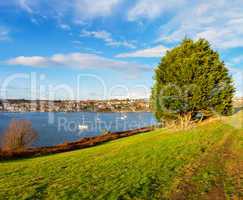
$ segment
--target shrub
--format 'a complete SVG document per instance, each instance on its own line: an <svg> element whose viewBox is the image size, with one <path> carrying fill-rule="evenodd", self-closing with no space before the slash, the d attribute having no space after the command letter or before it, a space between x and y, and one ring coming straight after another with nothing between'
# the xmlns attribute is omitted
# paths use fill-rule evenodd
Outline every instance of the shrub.
<svg viewBox="0 0 243 200"><path fill-rule="evenodd" d="M8 127L3 136L3 142L2 146L4 150L19 150L24 149L29 146L36 140L38 136L36 131L32 128L32 124L30 121L24 120L14 120L12 121L11 121Z"/></svg>

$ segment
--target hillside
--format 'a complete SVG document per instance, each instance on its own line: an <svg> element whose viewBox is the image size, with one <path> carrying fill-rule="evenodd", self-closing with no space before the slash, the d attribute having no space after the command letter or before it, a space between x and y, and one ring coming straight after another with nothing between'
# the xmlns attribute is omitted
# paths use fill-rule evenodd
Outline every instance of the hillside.
<svg viewBox="0 0 243 200"><path fill-rule="evenodd" d="M125 138L87 149L29 159L13 161L0 162L0 199L113 199L221 199L230 198L240 199L243 194L242 188L243 168L243 142L242 113L239 113L233 117L205 123L188 131L174 131L163 129L159 129L155 131Z"/></svg>

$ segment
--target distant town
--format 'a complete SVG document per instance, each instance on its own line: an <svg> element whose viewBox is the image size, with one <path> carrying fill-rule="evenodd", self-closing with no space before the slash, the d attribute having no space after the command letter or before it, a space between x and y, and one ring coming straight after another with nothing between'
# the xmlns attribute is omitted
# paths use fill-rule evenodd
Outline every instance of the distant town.
<svg viewBox="0 0 243 200"><path fill-rule="evenodd" d="M84 100L80 101L74 100L57 100L53 101L45 100L36 100L14 99L10 99L6 100L0 100L0 112L151 112L149 101L149 99L126 99L118 100L120 99L104 100ZM234 106L236 107L243 106L243 98L234 98Z"/></svg>
<svg viewBox="0 0 243 200"><path fill-rule="evenodd" d="M0 100L0 112L79 112L83 111L84 112L140 112L150 112L149 99L127 99L121 100L117 99L107 100L87 100L83 101L71 100L57 100L53 101L45 100L36 100L14 99L10 99L6 100Z"/></svg>

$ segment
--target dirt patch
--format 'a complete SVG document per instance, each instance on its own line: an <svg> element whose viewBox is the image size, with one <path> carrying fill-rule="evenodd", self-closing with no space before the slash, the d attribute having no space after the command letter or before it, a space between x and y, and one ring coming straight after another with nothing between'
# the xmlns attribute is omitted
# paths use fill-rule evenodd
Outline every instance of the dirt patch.
<svg viewBox="0 0 243 200"><path fill-rule="evenodd" d="M225 165L224 154L230 154L230 149L232 142L232 133L227 133L214 147L207 152L203 153L200 160L186 167L184 171L182 176L178 182L173 188L170 194L170 199L175 200L203 199L222 200L226 199L224 188L224 181L222 176L225 172ZM219 170L221 175L214 175L216 176L209 191L205 193L205 192L200 191L200 184L205 184L203 179L199 185L191 179L198 174L201 170L206 168L209 164L209 163L214 165Z"/></svg>
<svg viewBox="0 0 243 200"><path fill-rule="evenodd" d="M236 138L234 146L237 147L231 150L233 151L224 154L224 158L227 162L226 163L226 169L225 167L228 176L232 178L232 182L235 188L235 192L236 191L231 197L231 199L235 199L238 200L243 199L243 147L243 142L240 143L240 138ZM241 136L242 138L243 133L240 134L242 134Z"/></svg>

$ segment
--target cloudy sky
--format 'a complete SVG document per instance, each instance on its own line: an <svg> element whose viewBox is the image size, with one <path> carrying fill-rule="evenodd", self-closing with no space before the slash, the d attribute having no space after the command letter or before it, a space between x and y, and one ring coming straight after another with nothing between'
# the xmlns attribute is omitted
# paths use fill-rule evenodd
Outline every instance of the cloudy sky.
<svg viewBox="0 0 243 200"><path fill-rule="evenodd" d="M46 98L50 97L58 99L76 98L84 99L120 98L131 97L136 98L148 97L153 81L153 70L167 50L177 45L185 37L196 38L205 38L210 41L213 48L218 51L225 62L235 80L238 95L243 95L243 77L242 73L243 67L243 0L234 0L230 1L224 0L211 1L207 0L198 1L188 0L133 0L30 0L10 0L6 1L0 0L0 81L1 87L0 91L1 97L16 98Z"/></svg>

